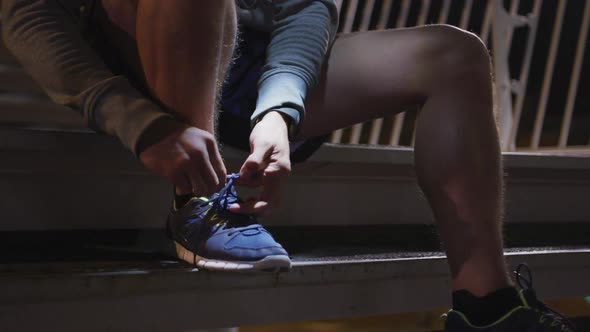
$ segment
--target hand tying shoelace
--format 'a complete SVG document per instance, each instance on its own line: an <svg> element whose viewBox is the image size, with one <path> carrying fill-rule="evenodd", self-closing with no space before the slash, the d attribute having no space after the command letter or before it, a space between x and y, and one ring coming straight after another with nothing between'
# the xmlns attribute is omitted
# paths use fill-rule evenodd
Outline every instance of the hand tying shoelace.
<svg viewBox="0 0 590 332"><path fill-rule="evenodd" d="M258 271L266 271L271 272L288 270L292 264L285 249L257 222L255 215L230 212L229 207L240 200L234 187L235 180L239 178L239 174L229 174L224 186L220 191L209 197L195 197L179 209L172 209L167 221L168 236L174 241L177 256L181 259L200 268L213 270Z"/></svg>
<svg viewBox="0 0 590 332"><path fill-rule="evenodd" d="M234 187L234 181L240 177L239 173L234 173L227 176L227 181L225 186L210 200L213 204L210 210L207 214L211 213L214 214L220 214L231 213L228 209L230 205L238 201L239 199ZM251 215L247 215L233 213L233 218L223 220L223 227L242 226L229 233L230 236L239 231L244 231L252 229L256 229L263 226L256 224L251 224L256 222L255 218Z"/></svg>
<svg viewBox="0 0 590 332"><path fill-rule="evenodd" d="M200 208L196 209L191 217L197 220L206 220L210 226L213 233L220 229L231 228L235 229L228 235L232 235L238 231L246 231L252 229L256 229L263 226L256 224L256 220L252 215L238 214L229 212L229 206L234 203L238 202L239 199L234 187L234 181L240 177L239 173L234 173L227 176L227 182L219 192L208 198L202 197L202 203ZM198 230L204 230L200 225L195 224L195 227L188 232L187 236L191 236Z"/></svg>

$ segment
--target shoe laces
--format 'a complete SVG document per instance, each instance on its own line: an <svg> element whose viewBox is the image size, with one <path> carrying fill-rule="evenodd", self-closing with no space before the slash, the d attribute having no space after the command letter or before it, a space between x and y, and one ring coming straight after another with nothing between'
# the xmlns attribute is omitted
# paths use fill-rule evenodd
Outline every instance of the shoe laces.
<svg viewBox="0 0 590 332"><path fill-rule="evenodd" d="M209 201L214 203L211 209L211 213L218 214L227 214L229 205L238 201L238 197L234 188L234 181L240 177L239 173L234 173L227 176L227 180L226 184L219 192L217 196ZM230 236L238 232L241 232L253 229L259 229L260 225L253 223L253 215L236 214L232 214L232 218L227 218L219 225L225 228L232 228L234 229L227 234Z"/></svg>
<svg viewBox="0 0 590 332"><path fill-rule="evenodd" d="M217 214L221 214L227 211L230 205L238 201L237 194L233 188L235 179L239 178L239 174L231 174L227 176L226 185L218 192L209 197L199 197L200 202L194 209L190 217L191 218L197 218L202 219L208 216L212 217Z"/></svg>
<svg viewBox="0 0 590 332"><path fill-rule="evenodd" d="M234 173L227 176L227 182L221 190L206 200L206 203L201 208L197 209L191 217L196 217L199 219L206 219L211 227L217 226L216 230L233 228L228 235L230 236L238 232L246 231L252 229L257 229L261 226L256 224L253 215L229 213L229 206L239 200L236 192L234 188L234 181L239 178L239 173ZM196 229L189 231L189 235L193 233ZM218 216L224 216L221 218Z"/></svg>
<svg viewBox="0 0 590 332"><path fill-rule="evenodd" d="M226 184L224 186L218 193L215 197L208 201L213 204L211 208L212 211L220 213L225 212L228 208L230 204L236 202L238 198L234 189L234 180L239 179L239 173L234 173L227 176Z"/></svg>
<svg viewBox="0 0 590 332"><path fill-rule="evenodd" d="M539 323L547 326L556 331L565 332L575 332L577 331L573 323L563 315L547 306L547 305L537 299L536 293L533 287L533 276L531 271L527 264L523 263L520 263L514 272L517 283L524 292L532 296L527 297L527 301L532 300L533 303L529 303L534 310L538 311L542 315L539 319Z"/></svg>

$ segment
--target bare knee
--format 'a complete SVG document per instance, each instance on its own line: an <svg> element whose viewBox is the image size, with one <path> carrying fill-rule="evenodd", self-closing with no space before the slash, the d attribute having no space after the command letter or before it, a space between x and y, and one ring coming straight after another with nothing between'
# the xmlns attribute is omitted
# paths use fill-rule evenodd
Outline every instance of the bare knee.
<svg viewBox="0 0 590 332"><path fill-rule="evenodd" d="M491 70L489 53L485 44L478 36L470 32L448 25L433 25L428 27L432 36L428 39L432 42L428 47L427 56L432 65L433 80L443 84L447 84L451 81L459 81L465 83L465 85L470 86L473 80L491 81Z"/></svg>
<svg viewBox="0 0 590 332"><path fill-rule="evenodd" d="M197 1L191 0L138 0L136 38L142 67L146 80L153 94L176 113L181 114L183 119L192 119L196 110L212 110L218 82L230 59L236 32L234 0ZM201 87L199 94L194 94L197 86ZM189 120L193 126L197 121ZM210 111L202 111L208 116ZM204 124L198 128L207 128Z"/></svg>
<svg viewBox="0 0 590 332"><path fill-rule="evenodd" d="M232 42L237 32L235 5L233 0L200 1L186 0L171 0L167 1L155 0L138 0L137 23L138 44L158 44L153 51L158 52L163 49L168 50L173 50L177 53L190 52L202 49L202 44L212 43L213 48L217 48L223 43ZM225 39L225 35L234 37ZM196 39L200 43L194 42Z"/></svg>

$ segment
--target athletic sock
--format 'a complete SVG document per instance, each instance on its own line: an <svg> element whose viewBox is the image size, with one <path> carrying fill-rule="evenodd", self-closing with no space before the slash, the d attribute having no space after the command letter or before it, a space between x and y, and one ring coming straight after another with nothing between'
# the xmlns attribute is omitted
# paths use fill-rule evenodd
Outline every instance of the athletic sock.
<svg viewBox="0 0 590 332"><path fill-rule="evenodd" d="M177 195L175 192L174 196L174 200L176 208L180 208L187 204L190 200L190 199L194 197L192 194L182 195Z"/></svg>
<svg viewBox="0 0 590 332"><path fill-rule="evenodd" d="M453 300L453 309L462 313L466 316L470 323L476 326L484 326L494 323L510 311L516 307L523 304L516 289L512 287L507 287L495 291L483 297L478 297L466 290L460 290L453 292L452 296Z"/></svg>

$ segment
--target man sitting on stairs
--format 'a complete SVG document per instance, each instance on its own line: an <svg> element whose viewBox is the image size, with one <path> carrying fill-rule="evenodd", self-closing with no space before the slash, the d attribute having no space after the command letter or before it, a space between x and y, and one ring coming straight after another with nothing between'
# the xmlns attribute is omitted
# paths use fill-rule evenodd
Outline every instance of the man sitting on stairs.
<svg viewBox="0 0 590 332"><path fill-rule="evenodd" d="M256 217L278 207L280 190L292 162L304 161L333 130L400 112L412 105L421 105L416 125L415 165L418 181L431 206L444 244L453 280L453 307L446 319L447 332L574 331L574 326L539 302L528 284L519 293L512 284L504 261L501 231L503 190L501 157L494 118L490 58L485 45L476 35L451 26L441 25L336 35L338 16L335 0L224 0L206 1L172 0L2 0L3 36L9 48L54 101L78 109L93 129L115 136L152 172L168 179L175 188L175 201L166 225L180 258L201 268L231 270L287 270L291 264L286 250L257 222ZM251 149L250 154L238 174L227 175L215 133L223 143ZM239 201L232 185L262 186L260 197Z"/></svg>

